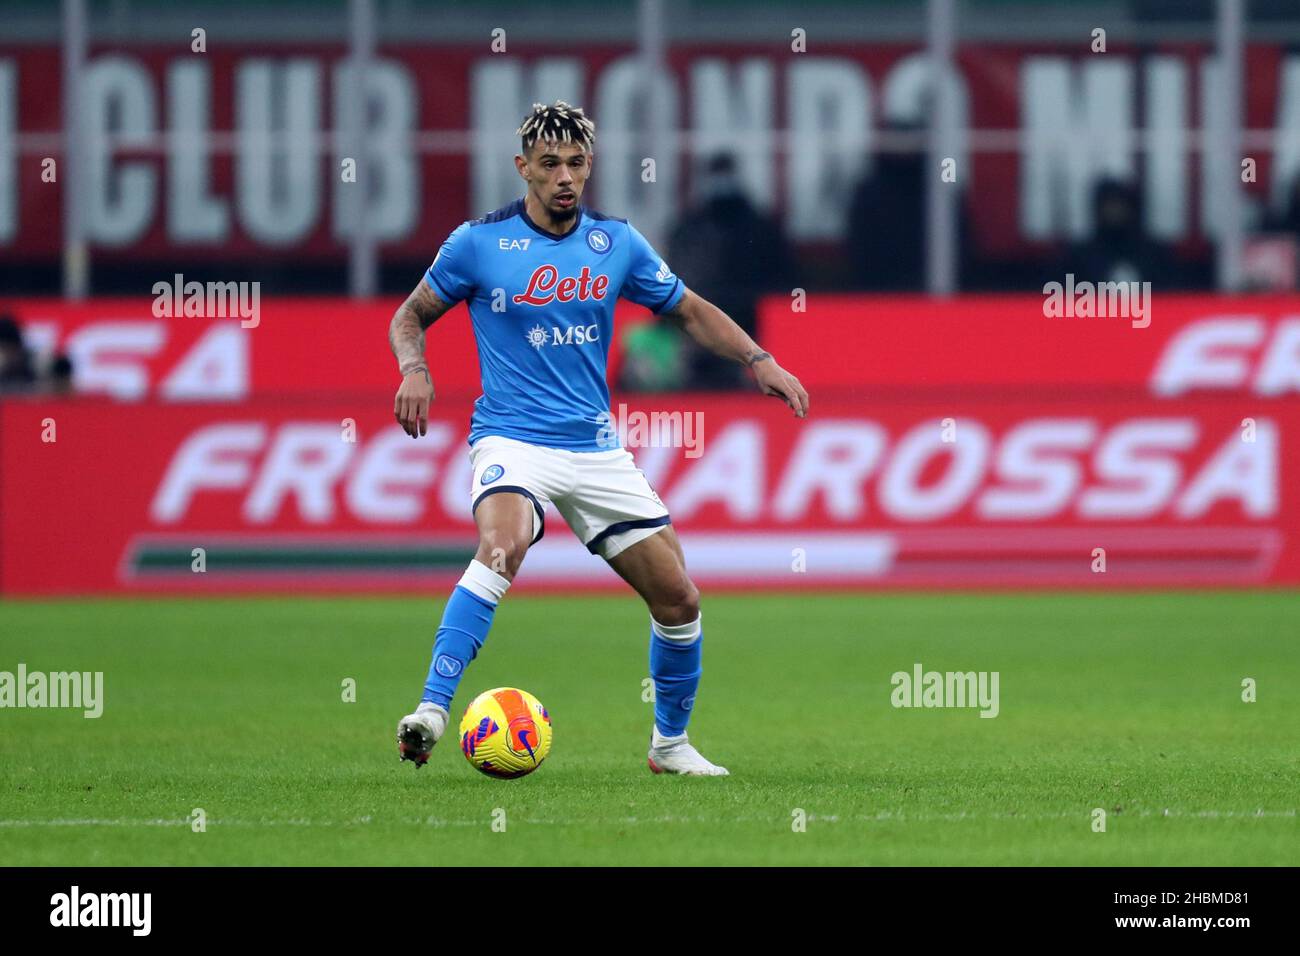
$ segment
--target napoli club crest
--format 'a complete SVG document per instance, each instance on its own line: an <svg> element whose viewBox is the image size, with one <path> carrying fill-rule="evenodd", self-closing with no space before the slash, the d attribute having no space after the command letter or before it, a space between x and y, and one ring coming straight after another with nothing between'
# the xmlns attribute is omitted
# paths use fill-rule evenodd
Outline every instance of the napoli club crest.
<svg viewBox="0 0 1300 956"><path fill-rule="evenodd" d="M501 478L504 472L504 468L498 464L494 464L487 468L483 474L481 480L481 485L487 485Z"/></svg>
<svg viewBox="0 0 1300 956"><path fill-rule="evenodd" d="M445 677L454 677L460 673L462 666L460 661L444 654L439 656L435 662L435 669L437 673Z"/></svg>
<svg viewBox="0 0 1300 956"><path fill-rule="evenodd" d="M607 232L599 228L592 228L587 235L587 242L590 248L595 252L599 254L604 254L608 252L612 244L612 240Z"/></svg>

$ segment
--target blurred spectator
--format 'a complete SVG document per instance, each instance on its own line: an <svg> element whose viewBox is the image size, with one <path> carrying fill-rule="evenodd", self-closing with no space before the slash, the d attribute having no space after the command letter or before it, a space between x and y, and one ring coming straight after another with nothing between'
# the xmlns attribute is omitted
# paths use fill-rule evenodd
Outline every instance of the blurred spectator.
<svg viewBox="0 0 1300 956"><path fill-rule="evenodd" d="M872 172L857 184L850 201L847 235L852 288L868 291L893 291L924 292L927 287L928 226L927 155L923 152L884 152L877 155ZM964 287L969 276L972 257L968 217L959 198L957 213L957 279L959 287ZM919 137L925 135L926 127L922 124L890 121L885 132Z"/></svg>
<svg viewBox="0 0 1300 956"><path fill-rule="evenodd" d="M926 231L927 207L924 153L881 153L876 159L873 171L857 185L850 203L848 226L853 287L865 290L923 291L926 284ZM895 133L921 133L924 127L891 122L887 131Z"/></svg>
<svg viewBox="0 0 1300 956"><path fill-rule="evenodd" d="M1089 239L1068 249L1062 272L1073 273L1078 281L1103 282L1152 282L1157 288L1180 284L1179 270L1169 247L1148 237L1143 228L1141 195L1135 186L1112 178L1104 178L1095 185L1093 196L1094 231Z"/></svg>
<svg viewBox="0 0 1300 956"><path fill-rule="evenodd" d="M66 355L60 354L55 356L50 363L48 371L42 380L43 390L52 395L69 395L73 393L73 385L72 378L73 366L71 361Z"/></svg>
<svg viewBox="0 0 1300 956"><path fill-rule="evenodd" d="M72 393L72 362L66 355L57 354L40 361L25 346L19 325L10 315L0 315L0 394L45 394L64 395Z"/></svg>
<svg viewBox="0 0 1300 956"><path fill-rule="evenodd" d="M632 391L654 392L677 391L687 386L683 337L665 323L652 321L626 327L622 333L623 358L618 377L619 388Z"/></svg>
<svg viewBox="0 0 1300 956"><path fill-rule="evenodd" d="M6 315L0 315L0 394L10 394L29 391L35 386L37 378L31 354L24 346L20 330L14 319Z"/></svg>
<svg viewBox="0 0 1300 956"><path fill-rule="evenodd" d="M750 335L761 341L757 328L757 300L763 293L781 291L788 295L793 283L792 255L778 222L760 212L746 194L732 154L717 154L709 159L697 186L697 199L670 234L668 260L686 285L719 307ZM743 367L698 347L693 341L683 340L686 388L716 390L744 387L748 384Z"/></svg>
<svg viewBox="0 0 1300 956"><path fill-rule="evenodd" d="M1296 290L1300 260L1300 175L1292 179L1286 198L1286 204L1282 212L1265 215L1256 225L1255 234L1246 239L1241 261L1241 281L1243 290L1257 292L1291 292Z"/></svg>
<svg viewBox="0 0 1300 956"><path fill-rule="evenodd" d="M1300 238L1300 174L1292 179L1286 198L1285 206L1280 213L1274 213L1266 217L1263 224L1263 231L1271 233L1284 233Z"/></svg>

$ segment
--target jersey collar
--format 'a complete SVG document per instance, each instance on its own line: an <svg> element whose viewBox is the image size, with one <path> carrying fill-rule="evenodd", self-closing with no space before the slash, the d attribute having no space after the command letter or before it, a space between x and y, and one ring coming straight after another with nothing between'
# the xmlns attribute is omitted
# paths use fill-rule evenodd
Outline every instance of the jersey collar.
<svg viewBox="0 0 1300 956"><path fill-rule="evenodd" d="M526 211L525 201L521 198L518 202L518 213L524 223L539 234L553 241L561 242L578 233L582 225L582 221L586 213L584 207L579 205L574 225L571 230L563 235L554 234L542 228L529 217Z"/></svg>

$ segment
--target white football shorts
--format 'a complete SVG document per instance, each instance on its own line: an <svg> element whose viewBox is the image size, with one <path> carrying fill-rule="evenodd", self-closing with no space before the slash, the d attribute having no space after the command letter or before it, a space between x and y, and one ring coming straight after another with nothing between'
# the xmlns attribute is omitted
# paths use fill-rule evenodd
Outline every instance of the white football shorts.
<svg viewBox="0 0 1300 956"><path fill-rule="evenodd" d="M632 453L622 448L597 452L578 452L539 446L501 436L485 436L471 445L470 458L473 473L472 512L489 495L505 492L521 493L534 505L533 544L544 536L544 513L548 502L553 504L588 551L608 559L670 524L669 512L635 463Z"/></svg>

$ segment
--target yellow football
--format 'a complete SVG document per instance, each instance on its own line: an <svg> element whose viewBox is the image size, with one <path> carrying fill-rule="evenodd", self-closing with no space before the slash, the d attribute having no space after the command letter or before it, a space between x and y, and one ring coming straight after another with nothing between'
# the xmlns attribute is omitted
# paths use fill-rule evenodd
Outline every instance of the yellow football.
<svg viewBox="0 0 1300 956"><path fill-rule="evenodd" d="M549 754L552 736L551 722L547 710L535 696L516 688L496 688L479 694L468 706L460 723L461 747L466 759L477 769L488 775L501 778L513 778L523 776L535 770Z"/></svg>

